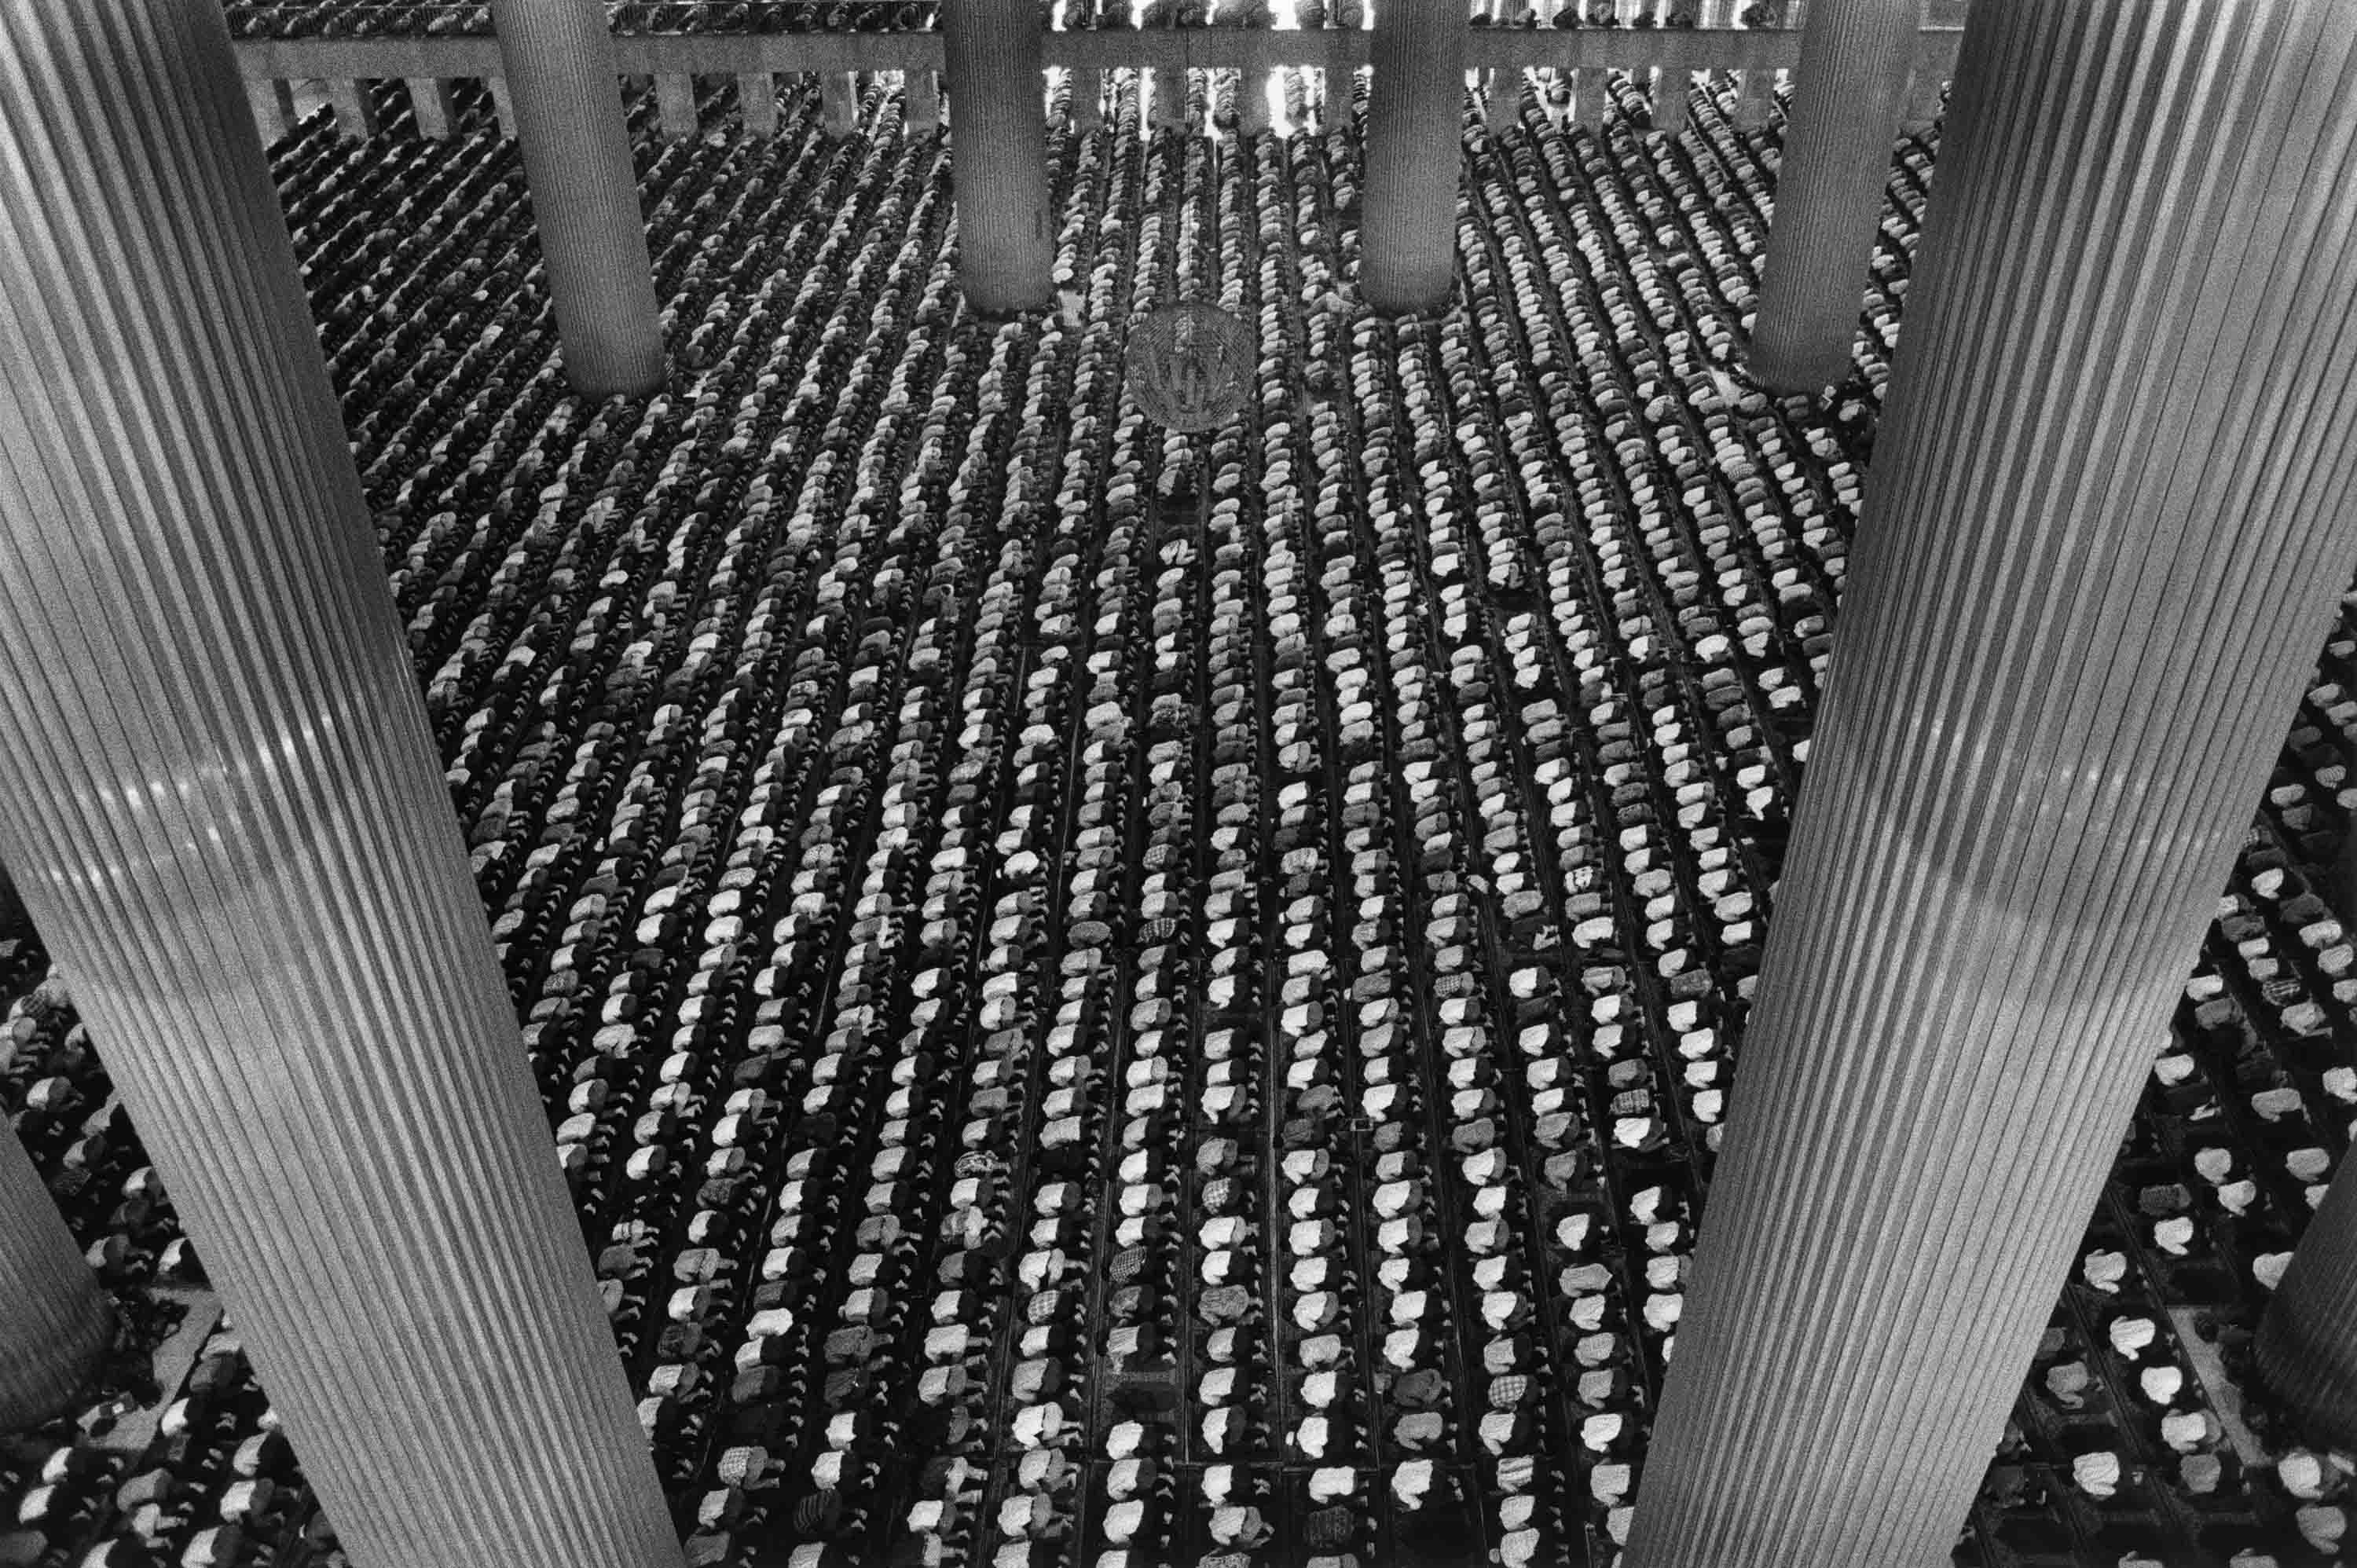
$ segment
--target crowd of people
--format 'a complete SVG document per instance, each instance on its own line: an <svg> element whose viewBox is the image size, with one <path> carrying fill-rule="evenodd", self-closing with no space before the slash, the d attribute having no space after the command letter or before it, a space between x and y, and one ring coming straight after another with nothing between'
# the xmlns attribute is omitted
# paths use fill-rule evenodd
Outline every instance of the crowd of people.
<svg viewBox="0 0 2357 1568"><path fill-rule="evenodd" d="M1934 156L1923 139L1900 145L1853 380L1824 403L1774 401L1743 381L1737 347L1756 296L1777 154L1706 83L1674 139L1624 78L1601 124L1570 124L1536 78L1502 115L1467 117L1459 309L1392 324L1356 301L1362 78L1317 133L1142 135L1136 81L1114 72L1103 130L1050 116L1059 311L994 324L962 308L943 140L904 128L898 90L872 81L854 135L829 134L815 91L790 90L774 138L737 134L717 83L699 137L663 140L633 90L652 257L674 372L657 397L590 405L565 392L517 156L469 96L457 139L422 140L393 92L365 143L316 115L271 152L473 868L640 1416L694 1563L1244 1568L1611 1563L1625 1534L1739 1047ZM2349 1468L2236 1402L2252 1324L2345 1141L2357 1076L2333 1059L2357 999L2348 940L2316 886L2350 813L2357 632L2343 616L1965 1535L1964 1563L2329 1562L2346 1521ZM109 1384L74 1418L0 1442L0 1563L240 1564L338 1556L231 1328L182 1391ZM0 1100L119 1294L203 1279L66 992L27 946L0 951L11 1001ZM1255 329L1260 355L1245 411L1203 437L1159 430L1124 392L1127 331L1173 300L1216 301ZM109 1457L107 1409L173 1400L148 1453Z"/></svg>
<svg viewBox="0 0 2357 1568"><path fill-rule="evenodd" d="M608 0L609 24L619 36L929 30L938 27L939 0ZM224 0L224 11L234 37L260 38L490 36L493 31L490 6L482 0Z"/></svg>
<svg viewBox="0 0 2357 1568"><path fill-rule="evenodd" d="M931 30L939 27L939 0L607 0L610 24L620 36ZM284 38L489 35L493 27L485 0L223 0L231 30L238 37ZM1079 29L1114 27L1263 27L1279 25L1277 11L1263 0L1042 0L1049 26ZM1702 15L1694 0L1470 0L1469 20L1475 25L1531 27L1694 27ZM1367 25L1370 16L1361 0L1295 0L1291 25L1357 28ZM1785 21L1781 5L1752 4L1737 17L1744 26L1780 26Z"/></svg>

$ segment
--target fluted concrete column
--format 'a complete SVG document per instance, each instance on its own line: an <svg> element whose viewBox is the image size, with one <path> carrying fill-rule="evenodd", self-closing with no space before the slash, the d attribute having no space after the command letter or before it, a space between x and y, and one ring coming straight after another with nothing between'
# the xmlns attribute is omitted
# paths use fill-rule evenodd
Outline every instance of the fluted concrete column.
<svg viewBox="0 0 2357 1568"><path fill-rule="evenodd" d="M1755 68L1736 73L1737 91L1733 118L1740 128L1758 131L1773 121L1775 109L1774 92L1777 83L1777 71Z"/></svg>
<svg viewBox="0 0 2357 1568"><path fill-rule="evenodd" d="M503 76L527 177L569 384L587 398L650 394L664 382L664 352L643 218L610 36L601 0L490 0Z"/></svg>
<svg viewBox="0 0 2357 1568"><path fill-rule="evenodd" d="M1655 73L1650 105L1652 128L1667 135L1676 136L1686 129L1689 122L1689 100L1693 84L1693 72L1681 65L1670 64L1659 69Z"/></svg>
<svg viewBox="0 0 2357 1568"><path fill-rule="evenodd" d="M1910 71L1910 83L1901 118L1901 129L1910 132L1927 129L1937 122L1942 112L1942 97L1947 80L1944 72L1933 64L1920 60Z"/></svg>
<svg viewBox="0 0 2357 1568"><path fill-rule="evenodd" d="M2357 813L2352 813L2347 822L2337 861L2333 886L2330 897L2345 927L2357 927ZM5 868L0 868L0 875L5 875Z"/></svg>
<svg viewBox="0 0 2357 1568"><path fill-rule="evenodd" d="M1514 123L1518 113L1518 102L1523 73L1516 69L1501 69L1481 73L1479 102L1482 120L1485 125L1501 129Z"/></svg>
<svg viewBox="0 0 2357 1568"><path fill-rule="evenodd" d="M919 133L930 133L939 128L942 117L938 73L929 70L912 70L904 74L904 125Z"/></svg>
<svg viewBox="0 0 2357 1568"><path fill-rule="evenodd" d="M1566 124L1583 124L1600 128L1605 124L1609 107L1609 70L1602 67L1585 67L1568 71L1572 89L1572 102Z"/></svg>
<svg viewBox="0 0 2357 1568"><path fill-rule="evenodd" d="M290 84L281 80L246 81L244 87L257 134L266 148L287 135L298 121Z"/></svg>
<svg viewBox="0 0 2357 1568"><path fill-rule="evenodd" d="M503 77L494 76L484 80L493 102L494 115L501 138L511 140L519 140L519 132L514 107L513 95Z"/></svg>
<svg viewBox="0 0 2357 1568"><path fill-rule="evenodd" d="M669 139L687 139L694 137L701 129L693 75L683 73L659 73L654 77L657 102L658 128L662 135Z"/></svg>
<svg viewBox="0 0 2357 1568"><path fill-rule="evenodd" d="M2317 1213L2313 1216L2262 1322L2255 1348L2265 1392L2296 1419L2296 1423L2319 1443L2345 1448L2357 1444L2357 1165L2344 1160Z"/></svg>
<svg viewBox="0 0 2357 1568"><path fill-rule="evenodd" d="M1379 0L1370 46L1372 70L1366 136L1361 289L1370 306L1382 315L1403 315L1443 311L1451 298L1465 94L1465 19L1462 0Z"/></svg>
<svg viewBox="0 0 2357 1568"><path fill-rule="evenodd" d="M1141 74L1142 118L1150 129L1186 132L1194 128L1188 114L1188 71L1179 68L1158 68Z"/></svg>
<svg viewBox="0 0 2357 1568"><path fill-rule="evenodd" d="M1698 1251L1636 1506L1629 1568L1919 1566L1946 1560L2110 1165L2357 548L2357 9L2335 0L2011 0L1974 14L1809 766Z"/></svg>
<svg viewBox="0 0 2357 1568"><path fill-rule="evenodd" d="M943 9L944 84L952 110L950 164L959 236L961 285L970 305L987 317L1051 306L1054 225L1049 210L1040 17L1035 0L946 0Z"/></svg>
<svg viewBox="0 0 2357 1568"><path fill-rule="evenodd" d="M1655 44L1657 69L1652 72L1649 100L1650 128L1673 135L1684 131L1688 119L1688 101L1695 78L1692 64L1695 34L1690 30L1671 28L1659 33Z"/></svg>
<svg viewBox="0 0 2357 1568"><path fill-rule="evenodd" d="M0 1434L44 1422L67 1408L112 1340L114 1320L112 1302L91 1269L29 1156L4 1120L0 1120L0 1282L5 1282L5 1310L0 1310Z"/></svg>
<svg viewBox="0 0 2357 1568"><path fill-rule="evenodd" d="M1800 61L1788 110L1772 223L1749 352L1749 372L1771 391L1812 393L1847 377L1873 249L1920 31L1923 0L1813 0L1803 29Z"/></svg>
<svg viewBox="0 0 2357 1568"><path fill-rule="evenodd" d="M410 78L405 83L414 115L420 135L427 139L447 139L457 113L450 83L442 80L430 78Z"/></svg>
<svg viewBox="0 0 2357 1568"><path fill-rule="evenodd" d="M740 74L736 78L740 112L745 130L749 134L767 136L777 134L779 113L774 75L765 72Z"/></svg>
<svg viewBox="0 0 2357 1568"><path fill-rule="evenodd" d="M1272 125L1269 93L1274 73L1248 69L1239 73L1237 108L1239 134L1249 136L1269 131Z"/></svg>
<svg viewBox="0 0 2357 1568"><path fill-rule="evenodd" d="M0 0L0 849L104 1055L111 1073L346 1549L367 1568L676 1568L683 1560L599 1300L476 892L281 216L218 7L185 0Z"/></svg>
<svg viewBox="0 0 2357 1568"><path fill-rule="evenodd" d="M377 134L380 129L380 120L371 91L372 83L367 81L349 79L328 79L322 83L324 95L333 110L339 136L365 140Z"/></svg>
<svg viewBox="0 0 2357 1568"><path fill-rule="evenodd" d="M821 72L820 82L823 127L829 135L845 136L855 134L858 128L859 95L856 74L842 71Z"/></svg>

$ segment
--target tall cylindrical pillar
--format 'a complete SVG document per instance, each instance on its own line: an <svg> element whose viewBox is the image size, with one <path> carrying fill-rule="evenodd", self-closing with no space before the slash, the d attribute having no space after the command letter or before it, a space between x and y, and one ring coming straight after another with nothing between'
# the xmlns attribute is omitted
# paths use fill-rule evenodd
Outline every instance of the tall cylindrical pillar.
<svg viewBox="0 0 2357 1568"><path fill-rule="evenodd" d="M1237 104L1238 122L1237 128L1240 134L1249 136L1267 132L1272 126L1270 95L1275 73L1247 68L1240 73Z"/></svg>
<svg viewBox="0 0 2357 1568"><path fill-rule="evenodd" d="M1912 70L1923 0L1813 0L1803 30L1800 60L1788 113L1761 294L1751 336L1749 368L1757 381L1780 392L1813 392L1844 380L1849 372L1869 259L1881 216L1893 148Z"/></svg>
<svg viewBox="0 0 2357 1568"><path fill-rule="evenodd" d="M1485 124L1501 130L1514 124L1518 115L1523 72L1517 69L1505 68L1481 73L1480 96L1480 112Z"/></svg>
<svg viewBox="0 0 2357 1568"><path fill-rule="evenodd" d="M1653 74L1650 102L1650 127L1674 136L1684 131L1687 125L1694 73L1691 63L1694 48L1693 35L1689 30L1672 27L1659 34L1656 44L1658 67Z"/></svg>
<svg viewBox="0 0 2357 1568"><path fill-rule="evenodd" d="M2339 0L2014 0L1976 9L1965 38L1939 179L1728 1124L1628 1543L1629 1567L1924 1565L1946 1560L2079 1241L2357 550L2357 11Z"/></svg>
<svg viewBox="0 0 2357 1568"><path fill-rule="evenodd" d="M2319 1442L2339 1447L2357 1446L2357 1163L2344 1161L2297 1248L2262 1322L2255 1347L2260 1379L2267 1393Z"/></svg>
<svg viewBox="0 0 2357 1568"><path fill-rule="evenodd" d="M281 216L219 8L185 0L0 0L0 848L85 1018L345 1547L369 1567L676 1568L683 1558L620 1368L489 936Z"/></svg>
<svg viewBox="0 0 2357 1568"><path fill-rule="evenodd" d="M857 133L860 100L857 78L855 73L841 71L820 72L822 124L828 135L845 136Z"/></svg>
<svg viewBox="0 0 2357 1568"><path fill-rule="evenodd" d="M1150 131L1171 131L1183 134L1196 128L1189 116L1189 70L1176 67L1162 67L1144 74L1150 89L1144 96L1145 112L1143 117Z"/></svg>
<svg viewBox="0 0 2357 1568"><path fill-rule="evenodd" d="M949 0L943 7L944 83L951 103L951 172L958 230L960 285L970 305L984 316L1003 316L1048 307L1055 302L1052 276L1055 226L1049 207L1040 16L1036 0Z"/></svg>
<svg viewBox="0 0 2357 1568"><path fill-rule="evenodd" d="M741 115L745 130L751 134L769 136L777 134L779 117L774 74L765 71L737 75L736 79Z"/></svg>
<svg viewBox="0 0 2357 1568"><path fill-rule="evenodd" d="M0 1120L0 1285L5 1285L5 1310L0 1310L0 1433L18 1430L47 1420L66 1408L112 1340L114 1320L113 1304L86 1261L33 1163L13 1132Z"/></svg>
<svg viewBox="0 0 2357 1568"><path fill-rule="evenodd" d="M910 69L904 73L904 127L920 134L929 134L938 129L942 121L938 74L930 69Z"/></svg>
<svg viewBox="0 0 2357 1568"><path fill-rule="evenodd" d="M412 77L404 82L418 134L425 139L444 140L450 137L458 114L451 81L440 79Z"/></svg>
<svg viewBox="0 0 2357 1568"><path fill-rule="evenodd" d="M492 0L490 8L569 382L583 396L647 395L664 383L664 351L642 212L610 34L602 0Z"/></svg>
<svg viewBox="0 0 2357 1568"><path fill-rule="evenodd" d="M1377 5L1369 52L1372 71L1367 119L1360 289L1372 310L1386 316L1438 312L1448 306L1454 278L1457 200L1462 152L1466 27L1463 0L1387 0Z"/></svg>
<svg viewBox="0 0 2357 1568"><path fill-rule="evenodd" d="M669 139L687 139L695 136L701 128L694 76L688 73L659 72L654 77L660 134Z"/></svg>

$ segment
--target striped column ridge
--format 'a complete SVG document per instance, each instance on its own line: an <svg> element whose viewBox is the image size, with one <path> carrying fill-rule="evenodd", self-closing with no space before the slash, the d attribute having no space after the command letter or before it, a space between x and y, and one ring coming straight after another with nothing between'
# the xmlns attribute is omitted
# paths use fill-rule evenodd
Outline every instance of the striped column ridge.
<svg viewBox="0 0 2357 1568"><path fill-rule="evenodd" d="M1046 158L1045 83L1039 8L1034 0L948 0L943 8L944 85L951 103L951 176L956 211L960 284L970 305L985 317L1003 317L1052 306L1055 296L1051 277L1056 233Z"/></svg>
<svg viewBox="0 0 2357 1568"><path fill-rule="evenodd" d="M278 208L218 7L184 0L0 0L0 846L160 1172L346 1549L371 1567L674 1568L683 1559L632 1405L491 946Z"/></svg>
<svg viewBox="0 0 2357 1568"><path fill-rule="evenodd" d="M0 1433L36 1425L66 1409L111 1341L115 1319L112 1303L79 1248L38 1171L14 1133L0 1122L0 1284L5 1284L5 1310L0 1310Z"/></svg>
<svg viewBox="0 0 2357 1568"><path fill-rule="evenodd" d="M1370 47L1372 75L1368 104L1360 288L1372 308L1386 316L1445 311L1453 291L1465 93L1464 38L1466 30L1463 0L1394 0L1377 6Z"/></svg>
<svg viewBox="0 0 2357 1568"><path fill-rule="evenodd" d="M602 0L492 0L491 12L516 137L523 162L568 383L587 398L650 394L664 383L664 349L637 180L611 41Z"/></svg>
<svg viewBox="0 0 2357 1568"><path fill-rule="evenodd" d="M2357 1178L2347 1174L2354 1167L2345 1161L2299 1242L2262 1323L2255 1346L2260 1378L2266 1392L2319 1443L2341 1448L2357 1442Z"/></svg>
<svg viewBox="0 0 2357 1568"><path fill-rule="evenodd" d="M2357 550L2357 11L2335 0L2018 0L1975 9L1955 80L1940 175L1739 1077L1625 1559L1630 1568L1926 1564L1946 1559L2034 1350Z"/></svg>
<svg viewBox="0 0 2357 1568"><path fill-rule="evenodd" d="M1892 147L1904 112L1919 29L1921 0L1816 0L1809 6L1784 136L1760 299L1751 334L1749 369L1757 380L1779 392L1816 392L1849 375L1867 272L1889 178Z"/></svg>

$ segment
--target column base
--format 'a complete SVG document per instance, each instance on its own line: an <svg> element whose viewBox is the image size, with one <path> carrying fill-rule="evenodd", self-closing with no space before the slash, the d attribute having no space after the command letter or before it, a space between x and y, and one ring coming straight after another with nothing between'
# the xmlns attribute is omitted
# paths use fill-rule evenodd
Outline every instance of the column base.
<svg viewBox="0 0 2357 1568"><path fill-rule="evenodd" d="M1859 375L1854 356L1856 335L1851 338L1851 352L1836 365L1808 362L1803 355L1781 353L1776 345L1761 345L1747 333L1737 338L1733 355L1719 367L1740 387L1778 401L1799 398L1820 403L1849 384Z"/></svg>
<svg viewBox="0 0 2357 1568"><path fill-rule="evenodd" d="M651 371L641 367L624 372L602 365L578 371L568 360L564 367L567 384L576 394L598 403L613 398L647 398L662 390L666 378L665 368L659 355Z"/></svg>
<svg viewBox="0 0 2357 1568"><path fill-rule="evenodd" d="M1800 396L1816 398L1849 379L1855 371L1854 350L1856 332L1838 352L1817 345L1747 344L1743 355L1746 377L1773 397Z"/></svg>

